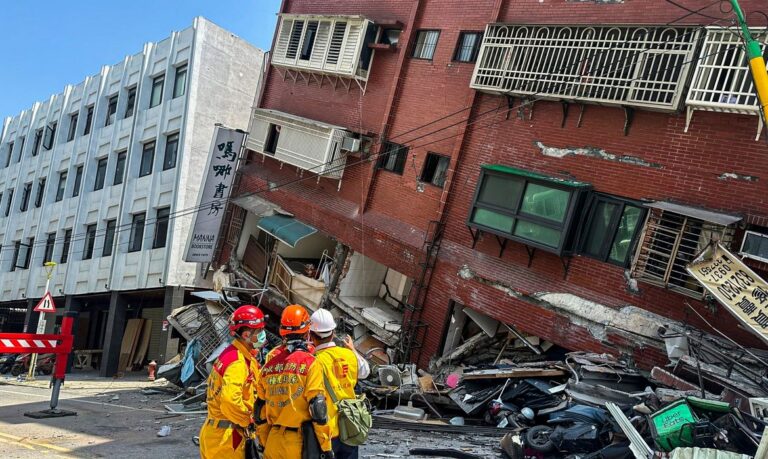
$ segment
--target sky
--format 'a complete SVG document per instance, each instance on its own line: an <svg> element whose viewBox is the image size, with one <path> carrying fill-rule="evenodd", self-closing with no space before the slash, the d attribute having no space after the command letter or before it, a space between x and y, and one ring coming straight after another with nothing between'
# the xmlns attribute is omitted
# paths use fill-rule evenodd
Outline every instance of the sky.
<svg viewBox="0 0 768 459"><path fill-rule="evenodd" d="M67 84L77 84L88 76L98 73L102 66L118 63L124 57L141 51L145 42L161 40L175 31L191 26L194 17L203 16L260 48L269 50L281 0L22 0L2 1L0 36L3 51L0 55L0 125L4 117L17 115L20 111L31 107L34 102L46 100L52 94L60 93Z"/></svg>

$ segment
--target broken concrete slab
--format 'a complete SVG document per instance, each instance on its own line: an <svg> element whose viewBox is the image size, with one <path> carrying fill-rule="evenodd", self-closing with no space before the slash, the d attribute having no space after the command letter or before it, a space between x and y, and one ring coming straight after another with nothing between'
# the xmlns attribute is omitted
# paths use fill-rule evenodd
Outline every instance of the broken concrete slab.
<svg viewBox="0 0 768 459"><path fill-rule="evenodd" d="M682 391L689 391L700 390L700 388L693 384L659 367L655 367L651 370L650 377L651 381L657 384L663 385L670 388Z"/></svg>
<svg viewBox="0 0 768 459"><path fill-rule="evenodd" d="M523 368L501 368L497 369L479 370L464 373L462 377L466 380L513 378L542 378L561 377L567 374L565 371L557 369Z"/></svg>

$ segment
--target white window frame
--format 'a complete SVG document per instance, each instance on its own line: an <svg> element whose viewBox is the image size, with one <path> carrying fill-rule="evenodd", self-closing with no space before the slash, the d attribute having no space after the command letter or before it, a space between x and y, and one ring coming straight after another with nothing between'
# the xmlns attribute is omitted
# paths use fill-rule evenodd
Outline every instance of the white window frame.
<svg viewBox="0 0 768 459"><path fill-rule="evenodd" d="M371 21L361 16L327 16L280 14L278 31L270 63L280 69L306 72L334 77L349 78L362 81L368 81L369 70L362 69L361 54L365 45L366 31L375 25ZM309 23L317 23L317 28L312 48L307 59L301 59L302 51ZM292 74L288 76L295 80L301 76ZM294 30L294 24L302 24ZM340 27L344 27L342 35Z"/></svg>

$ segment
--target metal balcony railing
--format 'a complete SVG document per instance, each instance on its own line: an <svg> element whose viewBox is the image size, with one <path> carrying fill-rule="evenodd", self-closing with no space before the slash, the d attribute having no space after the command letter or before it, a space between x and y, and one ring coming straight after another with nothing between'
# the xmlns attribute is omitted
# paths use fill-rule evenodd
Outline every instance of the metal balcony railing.
<svg viewBox="0 0 768 459"><path fill-rule="evenodd" d="M707 29L686 102L687 110L686 131L690 123L694 110L745 114L759 116L759 109L753 81L741 37L729 29L711 27ZM768 31L753 29L753 34L761 43L764 56L768 50Z"/></svg>
<svg viewBox="0 0 768 459"><path fill-rule="evenodd" d="M470 87L478 90L508 95L625 106L634 106L658 110L673 111L678 107L700 29L687 27L593 26L558 26L491 24L487 26Z"/></svg>

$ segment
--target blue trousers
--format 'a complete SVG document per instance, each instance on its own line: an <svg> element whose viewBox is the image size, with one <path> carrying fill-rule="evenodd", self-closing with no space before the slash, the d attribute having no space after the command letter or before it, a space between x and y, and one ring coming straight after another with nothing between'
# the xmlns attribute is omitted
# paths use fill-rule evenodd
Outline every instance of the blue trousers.
<svg viewBox="0 0 768 459"><path fill-rule="evenodd" d="M336 459L358 459L358 446L350 446L343 443L337 438L332 439L332 446L334 453Z"/></svg>

